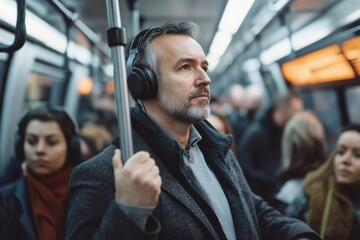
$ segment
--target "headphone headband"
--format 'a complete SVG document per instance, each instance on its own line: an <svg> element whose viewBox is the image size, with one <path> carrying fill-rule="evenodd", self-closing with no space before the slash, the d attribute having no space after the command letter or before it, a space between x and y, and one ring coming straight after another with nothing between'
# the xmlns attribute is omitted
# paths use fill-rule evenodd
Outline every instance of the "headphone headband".
<svg viewBox="0 0 360 240"><path fill-rule="evenodd" d="M127 72L128 76L131 74L133 66L134 66L134 61L137 56L139 49L142 45L145 39L147 39L150 33L159 28L157 27L152 27L154 28L149 28L142 30L132 41L129 50L129 55L127 61Z"/></svg>

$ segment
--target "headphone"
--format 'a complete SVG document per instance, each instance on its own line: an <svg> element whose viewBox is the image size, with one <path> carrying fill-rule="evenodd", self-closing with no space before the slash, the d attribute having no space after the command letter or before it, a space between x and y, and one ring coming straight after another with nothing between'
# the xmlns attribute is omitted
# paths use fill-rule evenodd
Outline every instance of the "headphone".
<svg viewBox="0 0 360 240"><path fill-rule="evenodd" d="M157 82L156 75L152 69L148 66L143 64L138 64L134 65L135 60L139 52L139 48L143 47L143 42L148 38L150 34L159 29L157 26L152 28L146 29L142 31L135 37L130 46L129 51L129 55L127 61L127 68L128 76L127 81L130 92L134 99L138 99L143 100L154 98L156 95L158 90L158 86Z"/></svg>
<svg viewBox="0 0 360 240"><path fill-rule="evenodd" d="M23 160L25 159L24 145L25 139L25 133L27 125L33 120L48 121L54 121L59 124L60 128L64 135L68 146L67 153L67 161L70 160L74 163L77 163L81 161L81 153L79 132L78 128L77 123L74 119L63 107L55 106L45 107L30 108L25 111L20 119L18 123L17 128L15 135L15 140L14 145L16 157ZM68 137L63 128L67 125L72 129L65 129L70 130ZM63 127L61 123L58 119L68 122ZM46 118L43 120L41 119Z"/></svg>

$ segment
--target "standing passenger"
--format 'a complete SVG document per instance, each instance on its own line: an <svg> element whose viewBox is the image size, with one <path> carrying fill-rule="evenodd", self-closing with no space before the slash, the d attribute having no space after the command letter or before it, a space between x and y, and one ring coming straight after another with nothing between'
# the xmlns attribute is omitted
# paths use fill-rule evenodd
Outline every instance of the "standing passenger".
<svg viewBox="0 0 360 240"><path fill-rule="evenodd" d="M38 108L30 110L21 118L16 135L15 149L17 157L25 160L26 166L24 173L18 181L1 187L0 192L0 239L31 239L46 240L50 239L59 240L64 238L64 233L68 199L69 192L68 187L71 173L75 163L80 157L80 148L77 136L76 126L70 117L64 110L57 108Z"/></svg>
<svg viewBox="0 0 360 240"><path fill-rule="evenodd" d="M276 196L274 204L276 204L276 208L282 212L295 198L302 190L303 179L308 172L314 170L324 162L325 158L325 138L322 124L314 113L309 111L305 111L298 113L286 124L282 140L282 172L279 178L279 183L281 187Z"/></svg>
<svg viewBox="0 0 360 240"><path fill-rule="evenodd" d="M248 125L249 121L247 117L247 112L245 106L245 95L246 93L243 86L239 84L233 84L229 87L228 92L229 100L232 108L230 113L229 113L227 117L228 117L231 127L233 131L233 135L235 146L238 143L244 131Z"/></svg>
<svg viewBox="0 0 360 240"><path fill-rule="evenodd" d="M360 125L351 125L344 128L337 141L336 148L328 159L321 167L314 171L309 173L304 180L303 191L287 209L287 214L307 222L313 228L320 233L321 237L325 240L355 240L360 239Z"/></svg>
<svg viewBox="0 0 360 240"><path fill-rule="evenodd" d="M302 110L303 105L300 97L294 92L290 92L286 95L280 96L278 100L263 113L258 120L250 125L244 133L237 147L237 158L244 171L245 176L253 192L263 197L266 201L270 201L275 191L276 183L281 163L281 142L283 129L289 119L296 113Z"/></svg>
<svg viewBox="0 0 360 240"><path fill-rule="evenodd" d="M131 92L141 103L131 110L131 116L135 154L122 164L119 150L114 149L119 146L119 140L91 160L85 162L75 169L71 181L71 207L69 213L67 239L173 239L194 239L199 240L222 239L318 239L317 235L303 223L297 220L285 217L269 206L260 198L252 194L244 178L234 155L229 149L232 137L221 134L204 121L209 116L210 80L207 74L208 63L201 47L193 38L197 30L197 25L187 22L165 24L160 27L145 30L138 34L130 45L129 65L133 67L128 80Z"/></svg>

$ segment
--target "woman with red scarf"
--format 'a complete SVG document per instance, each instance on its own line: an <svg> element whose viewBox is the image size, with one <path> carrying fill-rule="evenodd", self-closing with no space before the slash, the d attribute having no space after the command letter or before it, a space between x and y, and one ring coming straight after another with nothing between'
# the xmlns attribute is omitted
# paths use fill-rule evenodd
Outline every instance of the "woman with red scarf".
<svg viewBox="0 0 360 240"><path fill-rule="evenodd" d="M70 176L75 164L80 158L80 147L77 128L75 123L67 112L61 108L43 108L29 109L21 119L18 125L18 129L16 134L15 147L16 156L21 159L25 160L23 175L16 182L3 186L0 190L0 239L37 239L41 240L50 239L63 239L66 217L69 192L68 188Z"/></svg>

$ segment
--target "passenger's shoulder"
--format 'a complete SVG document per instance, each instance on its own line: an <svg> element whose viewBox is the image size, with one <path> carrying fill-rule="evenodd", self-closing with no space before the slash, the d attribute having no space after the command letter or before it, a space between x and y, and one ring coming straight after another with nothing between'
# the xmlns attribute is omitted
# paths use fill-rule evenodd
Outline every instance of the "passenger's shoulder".
<svg viewBox="0 0 360 240"><path fill-rule="evenodd" d="M7 211L7 209L10 207L8 206L13 206L14 203L18 202L16 194L18 188L19 189L20 188L20 191L24 191L22 190L23 189L25 184L25 180L23 177L18 180L14 182L10 183L7 184L0 187L0 210L1 214L0 215L2 215L4 210ZM22 181L24 182L19 182Z"/></svg>
<svg viewBox="0 0 360 240"><path fill-rule="evenodd" d="M296 218L304 221L306 218L305 216L307 211L308 205L308 198L305 193L304 191L300 191L296 196L292 203L288 205L288 206L285 210L285 214L288 216Z"/></svg>
<svg viewBox="0 0 360 240"><path fill-rule="evenodd" d="M14 183L10 183L6 185L5 185L0 188L0 202L2 202L4 198L6 198L10 195L14 194L15 190L15 185Z"/></svg>
<svg viewBox="0 0 360 240"><path fill-rule="evenodd" d="M23 177L13 182L7 184L0 187L0 195L3 196L5 195L14 194L15 191L18 186L20 181L24 181L24 178Z"/></svg>
<svg viewBox="0 0 360 240"><path fill-rule="evenodd" d="M75 167L74 172L75 174L84 173L89 173L93 172L102 174L110 171L110 172L114 171L112 169L112 158L114 153L115 147L116 146L111 145L107 147L101 152L95 156L83 162Z"/></svg>
<svg viewBox="0 0 360 240"><path fill-rule="evenodd" d="M292 179L288 181L281 187L281 188L276 195L276 198L281 201L286 202L284 203L289 204L293 202L298 195L304 198L302 188L302 179Z"/></svg>

